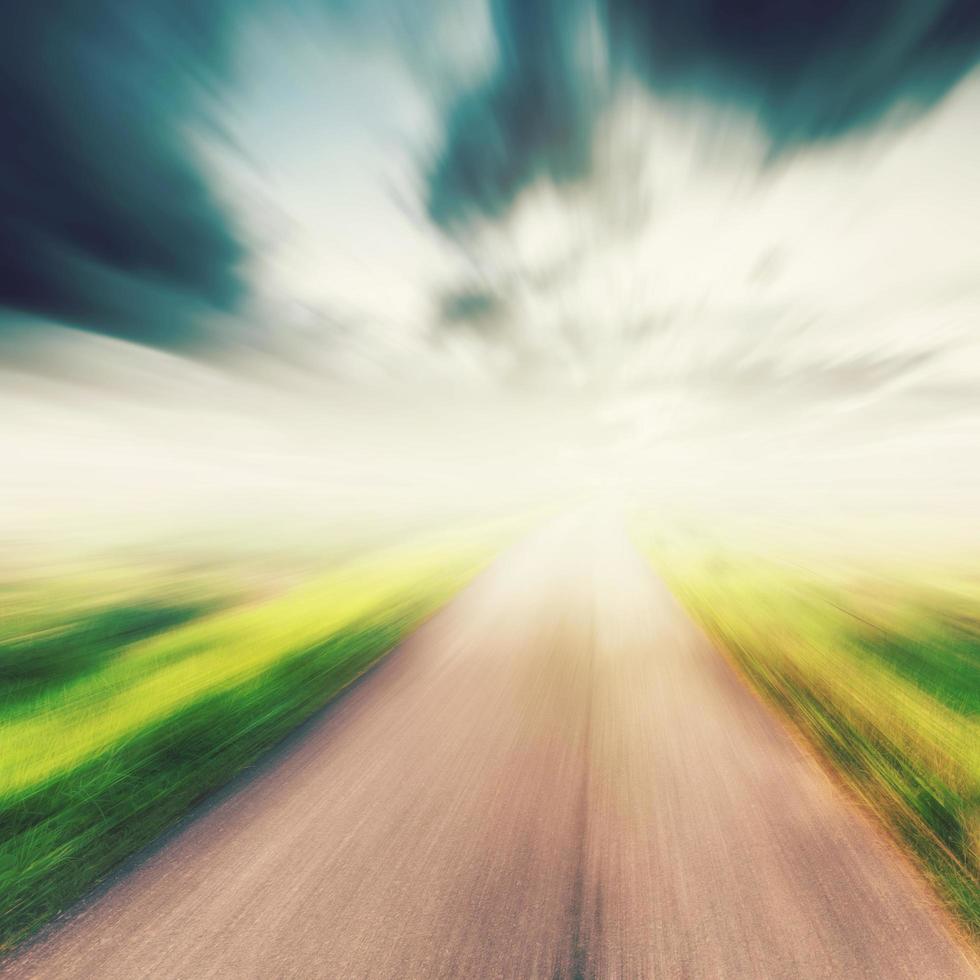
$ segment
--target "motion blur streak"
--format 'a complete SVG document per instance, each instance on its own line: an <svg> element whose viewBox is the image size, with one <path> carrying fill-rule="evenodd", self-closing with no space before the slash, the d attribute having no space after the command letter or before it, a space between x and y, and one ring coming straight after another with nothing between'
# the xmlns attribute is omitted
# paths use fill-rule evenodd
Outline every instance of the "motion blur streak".
<svg viewBox="0 0 980 980"><path fill-rule="evenodd" d="M7 969L10 976L130 978L136 976L526 977L653 976L964 978L972 973L938 922L923 888L751 696L685 617L615 525L576 518L554 524L505 555L465 593L267 765Z"/></svg>
<svg viewBox="0 0 980 980"><path fill-rule="evenodd" d="M941 0L845 4L688 2L420 0L409 9L395 0L223 0L215 4L57 0L40 13L19 7L3 40L3 118L17 153L3 161L2 193L16 199L0 232L0 436L4 443L0 529L13 552L161 533L235 534L243 522L308 540L311 532L395 524L455 511L521 506L600 491L623 494L659 514L681 508L706 521L746 520L861 536L861 542L976 549L980 422L980 273L975 231L980 222L980 74L980 18L975 4Z"/></svg>
<svg viewBox="0 0 980 980"><path fill-rule="evenodd" d="M967 969L944 930L959 929L965 950L980 941L980 10L978 0L8 0L0 19L0 939L13 974L101 976L642 976L953 977ZM524 532L589 507L622 515L640 558L613 532L568 518L516 550L415 638L409 636ZM303 735L198 820L194 810L307 721ZM81 914L32 949L22 946L130 860L136 862ZM186 818L189 825L144 867L139 853ZM831 788L787 739L799 738L843 792Z"/></svg>

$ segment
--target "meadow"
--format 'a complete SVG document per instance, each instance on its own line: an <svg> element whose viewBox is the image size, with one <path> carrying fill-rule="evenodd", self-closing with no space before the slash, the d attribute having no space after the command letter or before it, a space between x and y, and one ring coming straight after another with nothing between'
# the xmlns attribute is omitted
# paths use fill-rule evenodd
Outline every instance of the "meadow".
<svg viewBox="0 0 980 980"><path fill-rule="evenodd" d="M12 579L0 583L0 953L64 910L122 862L174 824L209 793L230 780L343 689L443 603L487 562L488 540L472 534L373 551L286 587L259 589L220 572L167 572L134 565Z"/></svg>
<svg viewBox="0 0 980 980"><path fill-rule="evenodd" d="M684 545L661 543L653 548L654 562L674 593L711 638L767 700L775 705L865 806L874 812L918 865L975 942L980 936L980 574L975 565L956 568L944 563L911 563L820 557L797 561L705 540Z"/></svg>

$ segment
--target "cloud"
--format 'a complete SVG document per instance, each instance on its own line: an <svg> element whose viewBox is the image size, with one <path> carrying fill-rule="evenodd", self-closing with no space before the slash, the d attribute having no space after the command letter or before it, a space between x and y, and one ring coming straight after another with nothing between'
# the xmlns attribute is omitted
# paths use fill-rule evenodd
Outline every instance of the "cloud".
<svg viewBox="0 0 980 980"><path fill-rule="evenodd" d="M466 327L479 330L491 329L499 325L500 318L504 311L505 303L499 294L481 287L455 289L442 295L440 306L440 319L443 324L451 328Z"/></svg>
<svg viewBox="0 0 980 980"><path fill-rule="evenodd" d="M232 25L248 0L150 0L136 4L111 0L53 0L47 3L9 5L0 42L0 138L5 148L0 160L0 305L132 339L162 344L179 342L196 332L195 318L213 310L232 310L244 292L238 269L245 249L196 165L188 145L188 131L213 125L206 106L227 74Z"/></svg>
<svg viewBox="0 0 980 980"><path fill-rule="evenodd" d="M638 79L655 91L733 106L759 117L776 153L799 144L839 137L879 122L890 114L908 117L934 104L975 65L980 54L980 6L971 0L869 0L819 3L795 0L774 4L765 0L611 0L592 6L585 0L493 0L494 26L500 56L495 72L482 84L464 93L448 112L443 145L429 172L429 214L443 228L456 229L479 217L499 218L522 190L544 176L558 184L575 181L590 173L594 129L616 83Z"/></svg>
<svg viewBox="0 0 980 980"><path fill-rule="evenodd" d="M715 100L742 99L756 110L777 145L834 137L874 122L895 108L927 107L935 102L976 63L980 48L980 7L968 0L874 0L818 3L796 0L775 4L759 0L715 0L697 5L678 0L612 0L609 27L618 46L653 87L694 86Z"/></svg>
<svg viewBox="0 0 980 980"><path fill-rule="evenodd" d="M905 353L859 354L793 364L777 358L761 356L710 361L686 380L688 384L703 384L709 392L738 403L753 395L762 399L773 398L788 403L812 406L824 400L837 402L854 397L865 397L893 384L915 376L937 358L937 351L927 350Z"/></svg>
<svg viewBox="0 0 980 980"><path fill-rule="evenodd" d="M578 0L492 0L492 22L499 56L497 65L489 78L462 96L450 109L446 123L445 143L429 174L428 211L435 222L445 228L464 223L476 213L498 217L511 203L516 191L544 175L559 183L588 173L591 150L591 123L601 91L589 69L595 64L581 43L588 26L586 4Z"/></svg>

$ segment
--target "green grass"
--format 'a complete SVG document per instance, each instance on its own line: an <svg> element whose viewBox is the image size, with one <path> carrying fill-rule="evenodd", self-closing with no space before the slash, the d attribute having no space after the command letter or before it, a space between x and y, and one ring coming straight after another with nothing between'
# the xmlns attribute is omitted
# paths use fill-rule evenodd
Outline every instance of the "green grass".
<svg viewBox="0 0 980 980"><path fill-rule="evenodd" d="M151 597L142 601L123 601L64 618L59 622L0 639L0 693L6 703L35 696L52 687L100 669L127 645L140 639L167 631L206 614L213 607L208 603L156 601Z"/></svg>
<svg viewBox="0 0 980 980"><path fill-rule="evenodd" d="M654 560L676 595L722 649L727 651L757 688L789 718L901 840L974 939L980 939L980 579L938 581L931 575L901 575L892 569L880 574L842 564L810 569L723 549L659 548Z"/></svg>
<svg viewBox="0 0 980 980"><path fill-rule="evenodd" d="M43 602L44 587L6 592L0 627L0 929L0 951L8 949L71 904L120 863L179 820L198 801L242 770L340 691L445 600L483 564L485 549L471 542L465 546L402 549L348 564L280 596L260 602L213 594L197 603L126 590L114 600L88 594L87 601L52 584L48 594L57 602Z"/></svg>

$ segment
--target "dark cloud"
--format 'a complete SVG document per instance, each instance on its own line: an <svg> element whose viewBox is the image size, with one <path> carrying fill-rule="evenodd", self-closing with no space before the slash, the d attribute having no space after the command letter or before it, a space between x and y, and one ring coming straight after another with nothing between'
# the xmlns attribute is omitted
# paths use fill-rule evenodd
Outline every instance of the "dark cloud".
<svg viewBox="0 0 980 980"><path fill-rule="evenodd" d="M659 92L698 96L753 111L769 132L775 151L811 141L834 138L875 123L892 110L912 114L933 104L975 64L980 54L980 2L967 0L603 0L594 7L608 42L607 60L613 80L628 73ZM608 92L581 62L581 29L586 0L493 0L494 27L501 56L497 70L487 83L463 95L449 112L444 145L430 172L429 212L435 221L449 229L476 215L495 216L506 208L521 189L543 174L559 182L581 178L589 170L592 127Z"/></svg>
<svg viewBox="0 0 980 980"><path fill-rule="evenodd" d="M193 330L196 313L233 309L243 290L236 270L244 249L189 153L185 135L192 124L209 125L203 107L226 75L232 25L248 0L48 0L44 3L6 3L0 43L0 174L0 305L155 344L177 342Z"/></svg>
<svg viewBox="0 0 980 980"><path fill-rule="evenodd" d="M462 326L481 329L498 321L503 311L504 301L500 295L488 289L477 287L457 289L444 294L440 303L441 322L451 327Z"/></svg>
<svg viewBox="0 0 980 980"><path fill-rule="evenodd" d="M581 0L491 0L492 23L499 52L498 68L484 84L467 93L452 106L447 120L445 146L432 167L428 205L430 216L444 228L463 223L475 213L496 216L508 206L516 190L543 175L558 181L581 177L588 171L590 160L590 121L595 113L595 102L601 95L582 62L578 37L585 5Z"/></svg>
<svg viewBox="0 0 980 980"><path fill-rule="evenodd" d="M613 42L654 87L690 86L703 89L710 98L740 98L756 109L777 145L834 137L875 121L904 100L919 108L930 105L976 63L980 49L980 6L973 0L748 0L710 0L699 4L676 0L610 0L610 29Z"/></svg>

